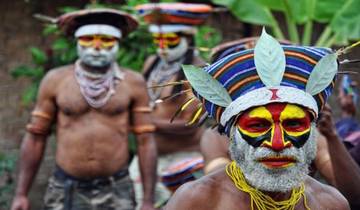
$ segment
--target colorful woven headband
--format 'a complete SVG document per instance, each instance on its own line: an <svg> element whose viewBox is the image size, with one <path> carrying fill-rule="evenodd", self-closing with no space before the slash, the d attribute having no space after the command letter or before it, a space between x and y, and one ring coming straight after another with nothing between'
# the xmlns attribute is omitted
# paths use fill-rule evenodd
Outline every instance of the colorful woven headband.
<svg viewBox="0 0 360 210"><path fill-rule="evenodd" d="M140 14L144 17L145 22L155 25L181 25L194 26L203 24L208 16L212 10L211 6L204 4L177 3L158 3L154 4L145 4L136 6L136 8Z"/></svg>
<svg viewBox="0 0 360 210"><path fill-rule="evenodd" d="M113 9L84 9L86 10L81 10L64 14L57 18L56 22L59 28L63 31L66 36L74 36L75 31L81 27L87 25L91 25L96 24L113 26L121 31L122 37L124 37L137 28L138 24L137 20L129 14L124 12Z"/></svg>
<svg viewBox="0 0 360 210"><path fill-rule="evenodd" d="M297 104L307 108L312 112L315 119L317 118L319 110L323 107L332 90L338 69L337 54L326 48L321 48L297 46L282 46L279 42L269 35L264 30L254 49L246 50L229 55L221 59L209 66L202 69L197 68L193 66L183 66L184 72L186 77L190 83L197 98L199 98L207 113L212 117L226 129L233 117L246 110L252 107L264 105L271 103L280 102Z"/></svg>

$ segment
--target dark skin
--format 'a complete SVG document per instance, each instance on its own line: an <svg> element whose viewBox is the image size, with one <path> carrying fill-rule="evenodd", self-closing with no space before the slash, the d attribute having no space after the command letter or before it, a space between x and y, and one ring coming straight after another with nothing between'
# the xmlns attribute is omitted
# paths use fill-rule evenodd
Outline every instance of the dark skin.
<svg viewBox="0 0 360 210"><path fill-rule="evenodd" d="M358 166L351 157L337 135L336 132L331 115L331 109L327 105L321 113L321 117L318 123L318 129L321 134L317 138L317 146L318 146L316 159L314 161L316 168L329 184L336 187L348 200L353 210L360 207L358 199L360 195L360 185L360 172ZM212 160L218 157L225 157L230 158L228 152L228 141L226 136L221 136L214 130L205 130L205 132L201 142L201 150L205 160L206 165ZM226 164L221 164L212 170L213 172L217 169L223 170Z"/></svg>
<svg viewBox="0 0 360 210"><path fill-rule="evenodd" d="M192 103L189 107L176 117L174 121L170 123L170 119L171 119L178 108L191 97L188 93L177 97L163 102L156 105L153 112L153 121L156 127L156 131L154 134L159 155L174 153L180 151L199 151L199 144L201 136L203 133L204 129L195 125L196 126L186 126L186 124L189 120L196 109L196 102ZM173 88L172 86L168 86L163 88L161 93L160 98L172 95ZM147 68L154 59L154 57L149 57L144 65L144 74ZM199 58L195 57L193 64L195 65L199 65L203 63ZM177 75L176 75L167 82L177 81ZM183 89L187 89L191 87L186 85Z"/></svg>
<svg viewBox="0 0 360 210"><path fill-rule="evenodd" d="M164 210L222 210L227 209L225 210L251 209L249 195L237 189L231 179L229 178L224 170L218 170L196 181L185 184L181 186L167 204ZM335 188L320 183L310 177L308 177L305 182L305 192L308 206L312 209L343 210L350 209L346 200ZM289 198L289 193L271 193L271 197L276 200L283 200ZM301 210L306 209L303 203L303 197L294 208L297 210Z"/></svg>
<svg viewBox="0 0 360 210"><path fill-rule="evenodd" d="M324 136L327 140L328 146L328 151L331 159L331 163L333 170L334 181L334 185L339 191L343 193L348 200L353 210L354 209L360 209L360 203L359 199L360 195L360 168L347 151L346 147L344 145L341 141L336 132L336 128L335 128L331 114L331 110L329 106L326 106L322 112L321 118L318 123L318 129Z"/></svg>
<svg viewBox="0 0 360 210"><path fill-rule="evenodd" d="M116 85L116 92L104 106L98 109L91 108L82 96L78 85L74 77L74 66L66 66L49 72L42 81L39 91L35 110L47 113L51 119L44 119L40 117L33 117L31 121L48 129L56 121L56 137L57 141L56 162L62 169L72 176L84 179L110 176L119 170L127 166L129 161L128 142L128 134L132 126L147 125L152 124L150 114L131 111L136 107L146 107L148 103L145 83L142 76L129 70L124 70L125 78ZM43 157L46 144L47 135L38 135L28 132L25 136L21 147L20 162L17 190L11 210L26 210L30 209L28 193ZM153 195L156 172L156 146L151 133L137 134L137 142L139 161L144 189L144 203L141 210L153 209Z"/></svg>

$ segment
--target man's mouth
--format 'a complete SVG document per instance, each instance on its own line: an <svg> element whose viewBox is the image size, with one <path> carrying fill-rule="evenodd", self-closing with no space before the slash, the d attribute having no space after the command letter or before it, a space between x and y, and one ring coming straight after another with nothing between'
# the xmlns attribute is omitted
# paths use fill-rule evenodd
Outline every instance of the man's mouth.
<svg viewBox="0 0 360 210"><path fill-rule="evenodd" d="M266 157L258 159L258 162L262 163L264 165L268 168L275 169L286 168L291 166L295 164L296 163L296 159L292 157L286 156L272 156L270 157Z"/></svg>

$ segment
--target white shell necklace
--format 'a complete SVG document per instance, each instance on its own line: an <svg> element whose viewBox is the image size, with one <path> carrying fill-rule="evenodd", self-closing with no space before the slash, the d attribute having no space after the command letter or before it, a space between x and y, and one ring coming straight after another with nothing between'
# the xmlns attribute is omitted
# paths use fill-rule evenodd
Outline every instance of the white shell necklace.
<svg viewBox="0 0 360 210"><path fill-rule="evenodd" d="M75 77L80 87L80 90L83 96L89 105L94 108L99 108L105 105L109 100L111 96L115 94L115 81L117 78L122 79L123 77L123 72L121 72L118 66L115 62L112 64L107 72L103 74L97 74L91 73L85 70L80 64L80 59L75 64Z"/></svg>

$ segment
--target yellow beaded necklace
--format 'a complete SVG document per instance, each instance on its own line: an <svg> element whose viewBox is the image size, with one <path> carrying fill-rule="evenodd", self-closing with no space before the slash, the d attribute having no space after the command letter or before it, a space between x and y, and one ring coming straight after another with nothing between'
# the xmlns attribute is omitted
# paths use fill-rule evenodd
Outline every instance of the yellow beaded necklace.
<svg viewBox="0 0 360 210"><path fill-rule="evenodd" d="M307 210L311 209L308 207L305 193L305 187L303 183L299 189L293 189L290 197L288 200L280 201L275 201L269 196L254 188L247 184L244 176L242 172L238 166L237 166L235 161L233 161L227 165L226 170L227 175L231 178L235 185L238 189L249 194L251 199L251 210L254 210L254 203L258 210L294 210L296 205L303 196L304 200L304 205Z"/></svg>

